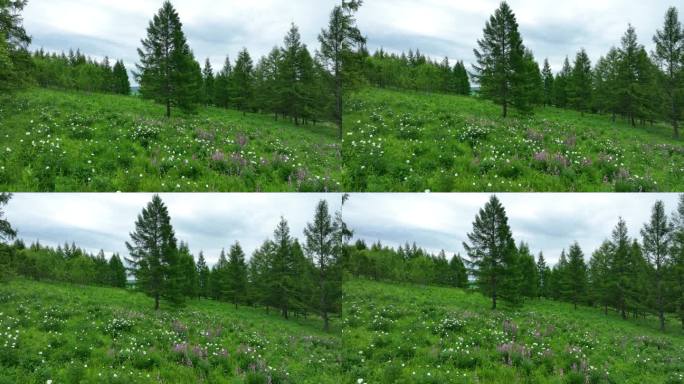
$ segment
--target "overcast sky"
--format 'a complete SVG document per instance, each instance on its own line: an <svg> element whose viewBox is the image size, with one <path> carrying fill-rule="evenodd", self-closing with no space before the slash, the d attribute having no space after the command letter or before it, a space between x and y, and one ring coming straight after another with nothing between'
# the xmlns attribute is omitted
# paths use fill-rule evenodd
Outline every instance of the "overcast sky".
<svg viewBox="0 0 684 384"><path fill-rule="evenodd" d="M517 16L526 46L531 48L540 62L547 56L555 69L559 69L566 54L572 56L583 46L594 62L611 47L618 44L629 23L634 25L642 43L651 51L653 34L662 24L667 7L677 4L672 0L655 0L638 2L631 0L579 0L569 1L509 0ZM223 0L219 2L210 0L174 0L190 44L199 60L210 57L215 68L220 67L227 53L234 60L238 51L246 45L255 59L265 54L275 45L280 45L291 22L298 24L304 42L313 50L318 49L317 34L327 25L329 13L338 0ZM368 38L371 51L381 47L394 52L416 48L435 58L447 57L473 62L472 52L488 18L498 6L500 0L366 0L358 15L359 27ZM85 53L99 58L106 56L124 59L130 70L138 58L136 50L150 20L162 4L162 0L30 0L24 14L27 31L34 37L33 47L56 51L80 48Z"/></svg>
<svg viewBox="0 0 684 384"><path fill-rule="evenodd" d="M515 240L527 242L535 254L543 250L548 261L556 262L561 251L575 241L579 242L587 257L610 235L620 216L626 220L632 237L640 237L639 231L649 217L652 206L656 200L663 200L669 213L677 207L678 194L500 194L500 198L506 208ZM303 240L303 228L312 219L315 206L321 198L327 199L332 211L339 209L341 194L161 194L168 207L178 239L188 242L195 256L202 249L211 265L217 260L220 250L239 240L248 256L266 239L270 237L282 214L289 222L292 234ZM463 252L462 245L478 211L489 198L490 194L353 194L344 209L345 220L355 232L356 237L371 243L381 240L385 245L396 246L414 242L434 253L444 248L449 256ZM113 251L126 255L125 245L138 214L151 198L150 194L16 194L7 207L7 217L27 244L38 239L44 244L53 246L73 241L93 253L103 248L109 256Z"/></svg>

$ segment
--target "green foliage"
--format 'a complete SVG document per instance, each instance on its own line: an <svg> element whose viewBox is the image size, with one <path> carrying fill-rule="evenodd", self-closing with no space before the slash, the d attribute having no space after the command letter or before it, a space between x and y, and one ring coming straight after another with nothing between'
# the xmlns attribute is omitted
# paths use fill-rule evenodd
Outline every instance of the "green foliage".
<svg viewBox="0 0 684 384"><path fill-rule="evenodd" d="M162 117L164 107L133 97L31 89L8 96L1 95L3 130L2 155L0 159L0 191L136 191L331 191L340 189L339 147L335 142L334 128L330 125L298 128L284 121L277 122L268 116L238 113L214 108L200 108L197 115L182 115L170 120Z"/></svg>
<svg viewBox="0 0 684 384"><path fill-rule="evenodd" d="M169 383L205 382L218 383L244 383L258 376L263 382L280 383L340 383L339 359L340 336L319 331L319 319L300 319L285 321L260 309L245 307L234 309L231 305L205 300L189 300L181 311L164 305L159 311L152 310L149 298L142 294L119 289L76 286L65 284L31 282L18 279L0 286L0 382L63 383L155 383L161 381Z"/></svg>
<svg viewBox="0 0 684 384"><path fill-rule="evenodd" d="M535 109L535 117L503 119L497 116L499 109L491 102L457 96L393 91L368 88L355 93L349 98L342 149L345 190L361 192L422 192L428 190L439 192L473 192L620 191L678 191L684 183L684 152L679 142L673 140L667 124L658 123L651 127L634 128L621 119L613 122L609 116L577 113L550 107Z"/></svg>

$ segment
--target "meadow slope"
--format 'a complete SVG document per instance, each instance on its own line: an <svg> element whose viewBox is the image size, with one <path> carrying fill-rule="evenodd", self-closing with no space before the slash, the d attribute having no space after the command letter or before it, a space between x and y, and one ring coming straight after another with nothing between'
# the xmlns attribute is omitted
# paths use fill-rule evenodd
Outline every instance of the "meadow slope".
<svg viewBox="0 0 684 384"><path fill-rule="evenodd" d="M335 191L340 190L341 157L339 141L334 127L328 124L297 126L286 121L276 121L270 115L250 114L216 108L199 108L196 115L185 115L174 109L175 118L165 119L163 106L135 97L34 89L0 97L0 132L2 136L0 163L0 191L79 191L167 191L174 192Z"/></svg>
<svg viewBox="0 0 684 384"><path fill-rule="evenodd" d="M339 333L322 333L320 318L282 320L273 310L269 315L264 308L241 307L236 309L230 304L206 300L192 301L180 311L162 307L157 313L153 309L153 300L141 294L118 289L42 283L23 280L16 280L0 286L0 383L174 383L339 383Z"/></svg>
<svg viewBox="0 0 684 384"><path fill-rule="evenodd" d="M342 329L344 369L347 379L365 383L589 383L684 383L684 332L674 318L669 320L667 334L657 331L657 318L622 321L617 314L610 313L606 316L598 309L583 307L574 310L572 305L548 301L533 301L518 309L491 310L491 301L477 293L469 293L459 289L387 284L353 279L345 284L344 313Z"/></svg>
<svg viewBox="0 0 684 384"><path fill-rule="evenodd" d="M619 119L614 124L608 116L594 115L553 108L537 108L533 117L501 119L501 108L488 101L469 97L367 88L349 96L345 119L345 134L343 143L344 185L347 191L446 192L505 192L643 191L681 191L684 187L684 142L673 140L670 126L663 124L632 127Z"/></svg>

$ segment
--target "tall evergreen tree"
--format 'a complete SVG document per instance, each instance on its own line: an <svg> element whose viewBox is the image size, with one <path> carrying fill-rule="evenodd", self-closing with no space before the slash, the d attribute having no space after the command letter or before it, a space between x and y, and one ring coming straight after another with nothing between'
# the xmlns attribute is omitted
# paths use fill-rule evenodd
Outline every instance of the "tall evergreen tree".
<svg viewBox="0 0 684 384"><path fill-rule="evenodd" d="M518 296L517 287L513 286L508 278L509 274L515 270L515 245L504 208L496 196L492 196L488 203L479 212L473 224L473 232L468 234L469 243L463 243L464 247L470 258L469 262L471 273L475 276L478 287L486 294L492 298L492 309L496 309L498 297L515 302Z"/></svg>
<svg viewBox="0 0 684 384"><path fill-rule="evenodd" d="M202 297L206 298L209 297L210 291L210 281L209 283L210 275L210 271L205 259L202 251L200 251L198 261L196 265L197 270L198 282L198 297Z"/></svg>
<svg viewBox="0 0 684 384"><path fill-rule="evenodd" d="M32 40L23 27L23 21L21 14L28 2L27 0L0 0L0 90L9 90L28 83L29 73L32 63L30 55L27 49Z"/></svg>
<svg viewBox="0 0 684 384"><path fill-rule="evenodd" d="M215 91L214 87L215 81L213 70L210 60L207 57L202 73L203 82L202 85L202 89L203 103L206 105L214 105Z"/></svg>
<svg viewBox="0 0 684 384"><path fill-rule="evenodd" d="M335 102L334 107L334 120L338 127L339 136L341 140L343 131L342 125L343 121L343 91L350 79L352 65L356 51L365 44L365 39L356 25L355 14L364 1L361 0L342 0L341 4L334 7L330 17L328 29L321 31L319 36L321 61L325 68L333 74Z"/></svg>
<svg viewBox="0 0 684 384"><path fill-rule="evenodd" d="M193 256L190 251L188 244L181 242L178 249L178 270L180 282L180 291L185 297L196 298L198 295L199 290L198 271Z"/></svg>
<svg viewBox="0 0 684 384"><path fill-rule="evenodd" d="M468 276L464 261L460 255L455 255L449 262L450 277L449 284L454 287L463 288L468 288L469 283L468 280Z"/></svg>
<svg viewBox="0 0 684 384"><path fill-rule="evenodd" d="M648 78L648 58L645 54L645 50L643 46L638 43L637 36L635 29L630 25L622 40L622 45L619 51L620 57L618 73L617 90L617 99L620 112L624 115L633 126L636 126L637 120L648 117L648 83L644 83Z"/></svg>
<svg viewBox="0 0 684 384"><path fill-rule="evenodd" d="M569 96L569 91L570 83L572 75L572 68L568 57L566 57L562 68L560 72L556 76L554 83L554 105L560 108L564 108L568 106Z"/></svg>
<svg viewBox="0 0 684 384"><path fill-rule="evenodd" d="M589 111L592 105L593 84L592 73L592 66L589 57L584 49L581 49L577 54L572 71L570 82L568 100L570 106L583 114Z"/></svg>
<svg viewBox="0 0 684 384"><path fill-rule="evenodd" d="M327 200L321 200L317 205L312 223L308 223L304 231L306 241L304 249L309 257L313 260L317 270L316 282L318 290L318 301L317 306L324 323L324 331L329 331L329 312L333 312L341 296L341 277L339 267L340 255L336 252L335 241L335 235L338 230L328 210Z"/></svg>
<svg viewBox="0 0 684 384"><path fill-rule="evenodd" d="M545 59L543 68L542 72L544 96L544 106L549 106L553 104L554 86L554 76L551 69L548 59Z"/></svg>
<svg viewBox="0 0 684 384"><path fill-rule="evenodd" d="M569 297L576 310L578 304L584 302L586 297L587 271L584 255L578 243L576 242L569 248L568 257L567 273L568 281L568 292L565 296Z"/></svg>
<svg viewBox="0 0 684 384"><path fill-rule="evenodd" d="M653 208L650 220L643 228L641 232L643 240L643 250L647 259L654 271L655 296L658 315L660 322L660 330L665 331L665 270L670 262L670 248L671 236L674 228L668 220L663 201L657 201Z"/></svg>
<svg viewBox="0 0 684 384"><path fill-rule="evenodd" d="M611 300L620 313L623 319L627 319L627 303L630 286L630 274L631 258L630 241L626 224L621 217L612 234L611 249L612 251L608 260L610 272L608 287L610 294Z"/></svg>
<svg viewBox="0 0 684 384"><path fill-rule="evenodd" d="M11 193L6 193L2 192L0 195L0 242L3 242L12 240L16 237L17 233L12 227L8 220L4 218L5 213L4 213L2 208L7 205L12 197Z"/></svg>
<svg viewBox="0 0 684 384"><path fill-rule="evenodd" d="M540 252L537 261L536 265L538 277L538 286L537 290L539 298L547 298L549 294L549 279L550 271L542 252Z"/></svg>
<svg viewBox="0 0 684 384"><path fill-rule="evenodd" d="M527 96L524 91L526 80L524 56L525 51L515 16L507 3L503 1L500 6L491 17L484 29L484 37L478 41L479 49L473 50L478 64L473 65L475 79L480 83L482 95L502 105L504 118L508 115L508 109L511 104L519 108L527 109Z"/></svg>
<svg viewBox="0 0 684 384"><path fill-rule="evenodd" d="M112 78L113 84L112 89L114 93L124 95L130 95L131 89L127 70L122 60L118 60L115 64L112 71Z"/></svg>
<svg viewBox="0 0 684 384"><path fill-rule="evenodd" d="M125 288L127 283L126 269L119 255L115 253L110 259L108 264L110 272L110 279L109 284L114 287Z"/></svg>
<svg viewBox="0 0 684 384"><path fill-rule="evenodd" d="M227 56L224 62L224 65L220 72L216 75L214 85L214 101L217 106L225 108L228 108L230 103L231 88L232 70L232 65L229 57Z"/></svg>
<svg viewBox="0 0 684 384"><path fill-rule="evenodd" d="M283 217L274 231L274 238L273 242L275 247L271 267L269 292L270 290L271 301L280 311L282 316L287 319L294 300L293 293L294 292L295 266L292 255L292 240L288 223Z"/></svg>
<svg viewBox="0 0 684 384"><path fill-rule="evenodd" d="M620 55L616 48L612 48L606 56L600 58L594 70L594 108L601 113L610 113L614 122L616 115L619 111L618 107L617 86L619 73Z"/></svg>
<svg viewBox="0 0 684 384"><path fill-rule="evenodd" d="M671 257L671 263L670 268L673 286L674 310L681 321L682 329L684 329L684 194L681 194L677 208L673 214L672 220L674 227L672 238Z"/></svg>
<svg viewBox="0 0 684 384"><path fill-rule="evenodd" d="M240 245L237 241L230 249L227 268L227 276L229 288L229 297L237 309L238 303L246 301L247 289L247 267L245 263L245 255Z"/></svg>
<svg viewBox="0 0 684 384"><path fill-rule="evenodd" d="M187 43L178 14L170 2L166 0L162 7L149 24L147 31L147 37L141 41L143 47L138 49L141 63L137 65L138 71L136 75L140 84L140 92L143 97L152 99L166 106L166 116L171 117L171 108L176 106L182 109L191 111L197 101L200 88L201 71Z"/></svg>
<svg viewBox="0 0 684 384"><path fill-rule="evenodd" d="M253 109L254 103L254 74L253 63L250 55L246 48L243 48L239 53L233 69L231 78L233 89L231 93L231 97L230 104L239 110L246 112Z"/></svg>
<svg viewBox="0 0 684 384"><path fill-rule="evenodd" d="M522 243L518 246L517 269L521 276L520 295L526 298L534 298L538 297L539 293L538 289L540 280L538 269L533 256L530 251L529 247L526 243Z"/></svg>
<svg viewBox="0 0 684 384"><path fill-rule="evenodd" d="M155 310L159 308L160 298L165 297L174 302L178 300L177 293L177 283L173 272L177 265L177 244L173 228L171 224L167 208L158 195L154 195L152 200L139 214L135 224L135 231L130 234L131 242L125 242L130 255L126 260L135 279L136 287L151 296L155 298Z"/></svg>
<svg viewBox="0 0 684 384"><path fill-rule="evenodd" d="M665 116L667 116L671 122L674 132L675 138L679 138L679 121L681 120L684 109L684 31L678 17L678 10L674 7L670 7L666 13L663 29L657 31L653 41L656 45L654 56L657 61L664 76L662 83L666 100Z"/></svg>
<svg viewBox="0 0 684 384"><path fill-rule="evenodd" d="M611 256L613 253L612 243L608 241L604 241L600 247L593 253L589 263L588 276L589 298L592 304L602 306L607 316L608 308L611 303L611 294L609 290L611 278Z"/></svg>

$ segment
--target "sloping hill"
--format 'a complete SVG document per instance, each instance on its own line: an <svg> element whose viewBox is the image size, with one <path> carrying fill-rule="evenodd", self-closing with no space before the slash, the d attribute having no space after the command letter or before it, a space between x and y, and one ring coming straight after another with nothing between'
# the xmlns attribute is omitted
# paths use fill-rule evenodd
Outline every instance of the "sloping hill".
<svg viewBox="0 0 684 384"><path fill-rule="evenodd" d="M672 140L671 128L662 124L635 128L620 120L613 123L609 116L593 115L552 108L538 108L533 117L502 119L500 107L477 98L369 88L353 94L349 100L345 118L345 135L343 144L344 184L350 191L424 191L428 189L436 192L503 191L511 192L538 191L679 191L684 189L684 142Z"/></svg>
<svg viewBox="0 0 684 384"><path fill-rule="evenodd" d="M598 309L580 307L575 311L571 305L547 301L532 301L521 308L490 311L491 302L481 295L457 289L388 284L356 280L345 283L344 314L342 336L344 343L344 368L349 379L372 383L595 383L684 383L684 332L674 319L668 323L668 331L665 335L657 331L657 320L653 318L624 321L611 312L606 316Z"/></svg>
<svg viewBox="0 0 684 384"><path fill-rule="evenodd" d="M335 191L340 189L340 147L335 128L328 124L297 126L286 121L277 121L271 116L214 108L200 108L196 115L179 115L169 120L164 117L164 107L135 97L33 89L16 94L0 96L0 130L3 140L0 162L0 191L196 191L200 192L217 191Z"/></svg>
<svg viewBox="0 0 684 384"><path fill-rule="evenodd" d="M321 319L283 320L272 311L270 315L262 308L235 307L230 304L206 300L190 302L182 311L166 308L154 312L152 299L140 294L117 289L40 283L20 280L0 285L0 383L196 383L339 383L339 368L337 364L340 347L339 334L321 333Z"/></svg>

